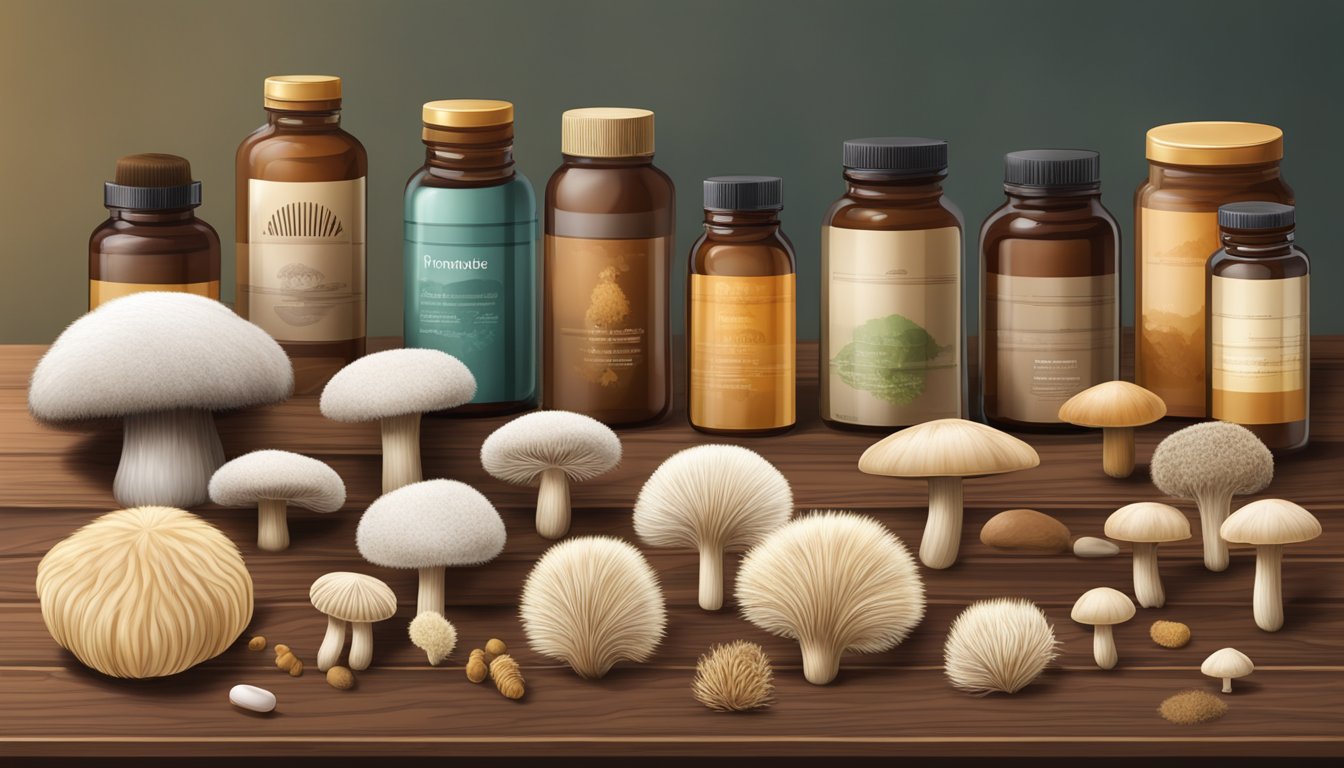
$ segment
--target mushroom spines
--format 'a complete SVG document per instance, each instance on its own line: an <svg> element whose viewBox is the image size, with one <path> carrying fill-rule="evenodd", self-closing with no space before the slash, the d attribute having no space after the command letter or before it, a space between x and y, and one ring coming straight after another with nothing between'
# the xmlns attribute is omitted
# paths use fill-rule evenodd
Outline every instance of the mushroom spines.
<svg viewBox="0 0 1344 768"><path fill-rule="evenodd" d="M996 598L974 602L957 616L950 627L944 647L944 671L954 687L976 694L987 694L994 691L1014 693L1035 680L1056 656L1058 642L1044 612L1030 601L1019 598Z"/></svg>
<svg viewBox="0 0 1344 768"><path fill-rule="evenodd" d="M340 509L346 499L344 482L330 466L316 459L292 452L268 449L250 452L227 462L214 473L209 484L209 496L214 503L228 507L251 506L264 499L280 500L320 513L328 513Z"/></svg>
<svg viewBox="0 0 1344 768"><path fill-rule="evenodd" d="M981 423L959 418L948 418L924 422L898 431L870 446L860 457L857 467L866 474L906 477L970 477L1010 472L1033 468L1039 465L1039 455L1029 444L1011 435Z"/></svg>
<svg viewBox="0 0 1344 768"><path fill-rule="evenodd" d="M382 495L370 505L361 518L356 531L356 543L359 553L369 562L382 567L412 569L478 565L494 559L503 549L506 539L505 527L497 511L485 496L467 484L450 480L436 479L411 484Z"/></svg>
<svg viewBox="0 0 1344 768"><path fill-rule="evenodd" d="M505 482L524 485L535 484L546 469L560 469L570 480L581 481L603 474L619 464L623 452L619 438L611 428L586 415L564 411L538 411L515 418L492 432L481 445L481 463L489 474Z"/></svg>
<svg viewBox="0 0 1344 768"><path fill-rule="evenodd" d="M319 408L324 417L341 422L363 422L450 409L468 402L475 396L476 382L468 367L455 357L437 350L412 348L384 350L364 356L345 366L328 381L320 395Z"/></svg>
<svg viewBox="0 0 1344 768"><path fill-rule="evenodd" d="M1231 495L1243 495L1256 492L1267 486L1273 478L1274 465L1272 453L1251 431L1242 426L1228 422L1214 421L1192 425L1173 432L1161 441L1154 451L1150 464L1150 473L1154 485L1165 494L1181 498L1196 498L1205 493L1225 491Z"/></svg>
<svg viewBox="0 0 1344 768"><path fill-rule="evenodd" d="M360 623L381 621L395 614L397 606L395 593L386 583L372 576L351 572L331 572L317 578L310 587L310 602L320 612L341 620Z"/></svg>

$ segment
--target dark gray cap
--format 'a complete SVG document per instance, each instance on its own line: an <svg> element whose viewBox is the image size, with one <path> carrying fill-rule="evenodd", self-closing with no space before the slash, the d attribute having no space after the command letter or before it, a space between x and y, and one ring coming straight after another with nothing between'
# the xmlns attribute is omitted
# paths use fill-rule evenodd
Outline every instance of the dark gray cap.
<svg viewBox="0 0 1344 768"><path fill-rule="evenodd" d="M1261 201L1227 203L1218 209L1218 224L1220 228L1244 230L1269 229L1281 229L1295 226L1295 207L1278 203Z"/></svg>
<svg viewBox="0 0 1344 768"><path fill-rule="evenodd" d="M913 137L885 137L847 140L843 144L843 164L847 169L891 172L904 175L933 174L944 172L948 166L948 143L943 140Z"/></svg>
<svg viewBox="0 0 1344 768"><path fill-rule="evenodd" d="M1096 186L1101 183L1099 153L1089 150L1057 149L1038 149L1010 152L1005 157L1005 184L1017 186L1038 187L1071 187Z"/></svg>
<svg viewBox="0 0 1344 768"><path fill-rule="evenodd" d="M717 176L706 179L703 184L704 208L708 210L745 211L777 210L782 209L782 179L777 176Z"/></svg>

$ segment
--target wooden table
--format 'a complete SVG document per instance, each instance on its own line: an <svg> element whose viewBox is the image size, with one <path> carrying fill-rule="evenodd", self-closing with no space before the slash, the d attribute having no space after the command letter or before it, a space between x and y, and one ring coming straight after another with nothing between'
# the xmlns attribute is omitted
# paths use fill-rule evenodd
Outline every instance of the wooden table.
<svg viewBox="0 0 1344 768"><path fill-rule="evenodd" d="M1092 663L1090 630L1069 620L1071 602L1084 590L1101 584L1131 591L1129 554L1102 560L1004 554L979 544L978 529L994 512L1024 506L1049 511L1079 535L1100 535L1107 513L1125 502L1161 498L1141 468L1127 481L1101 475L1097 434L1028 436L1043 460L1036 470L967 482L962 558L948 571L924 571L929 601L927 617L908 642L884 654L846 656L836 682L819 688L803 681L797 644L761 633L738 616L731 601L715 615L696 608L696 553L646 549L663 582L671 619L666 638L650 664L622 664L601 681L588 681L527 649L514 608L523 578L548 543L532 531L533 491L500 483L485 475L476 456L481 442L503 419L429 421L422 437L426 477L451 477L477 486L499 506L510 535L504 554L488 567L448 571L448 615L460 632L459 651L447 665L433 669L405 637L415 602L415 574L364 564L352 546L358 515L379 492L379 440L376 425L340 425L320 417L315 397L217 418L228 456L263 447L317 455L339 471L350 489L347 508L331 515L291 513L292 547L280 554L255 549L255 513L206 507L198 510L240 545L255 581L256 609L251 629L223 656L173 678L145 681L112 680L84 668L50 639L42 623L33 586L37 561L57 541L115 504L110 491L121 439L115 422L72 433L39 427L26 412L26 379L42 347L0 347L0 756L373 755L438 756L983 756L1064 757L1119 756L1336 756L1344 754L1344 527L1344 337L1314 339L1312 446L1281 463L1268 494L1294 499L1321 517L1326 533L1316 541L1288 548L1284 565L1287 625L1275 635L1259 631L1251 618L1253 553L1240 548L1223 574L1203 570L1198 539L1162 547L1161 566L1169 603L1115 629L1121 666L1102 672ZM924 522L923 484L861 475L854 464L872 437L831 431L816 418L815 345L800 346L800 425L786 436L742 441L777 464L793 483L798 508L857 508L875 516L915 548ZM941 670L941 647L951 619L972 600L1001 595L1029 597L1046 611L1063 646L1057 663L1020 695L973 698L950 688ZM397 618L376 625L376 660L350 693L331 689L312 665L325 623L306 597L314 577L343 568L375 574L393 586L403 603ZM707 439L689 429L680 410L658 427L624 431L625 461L615 473L575 487L573 534L612 534L634 541L629 511L642 481L670 452ZM776 663L778 703L771 711L745 715L711 713L688 693L695 661L711 644L739 638L761 642ZM1197 668L1207 653L1230 644L1252 656L1258 668L1227 700L1232 710L1218 723L1181 727L1160 719L1155 708L1169 694L1188 688L1217 689ZM529 692L520 703L464 680L464 653L493 635L506 639L524 668ZM240 681L274 690L281 704L273 716L250 716L229 706L226 691ZM244 643L253 632L290 645L314 668L297 679L276 670L271 651L249 652ZM1159 648L1147 638L1149 623L1158 618L1185 621L1194 640L1180 651ZM1137 440L1140 464L1175 423L1142 430Z"/></svg>

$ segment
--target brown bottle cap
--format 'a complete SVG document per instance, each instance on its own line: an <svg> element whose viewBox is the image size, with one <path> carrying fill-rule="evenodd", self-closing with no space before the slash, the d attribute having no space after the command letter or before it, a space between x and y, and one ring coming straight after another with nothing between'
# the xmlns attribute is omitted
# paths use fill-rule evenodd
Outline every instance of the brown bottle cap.
<svg viewBox="0 0 1344 768"><path fill-rule="evenodd" d="M596 158L645 156L654 154L654 113L646 109L623 108L584 108L568 110L562 114L562 152L567 155Z"/></svg>
<svg viewBox="0 0 1344 768"><path fill-rule="evenodd" d="M198 206L201 202L201 183L192 180L190 162L183 157L160 153L144 153L125 156L117 160L113 182L104 183L104 203L106 207L133 210L164 210Z"/></svg>
<svg viewBox="0 0 1344 768"><path fill-rule="evenodd" d="M429 101L422 106L422 121L427 126L446 128L472 128L497 126L512 124L514 117L514 108L512 102L497 100L464 99Z"/></svg>
<svg viewBox="0 0 1344 768"><path fill-rule="evenodd" d="M1283 131L1275 126L1246 122L1208 121L1167 124L1150 129L1147 134L1146 155L1149 160L1177 165L1214 166L1262 164L1281 160L1283 156Z"/></svg>
<svg viewBox="0 0 1344 768"><path fill-rule="evenodd" d="M265 108L296 111L322 111L339 108L342 97L342 82L340 77L328 75L281 75L266 77L264 87L264 104Z"/></svg>

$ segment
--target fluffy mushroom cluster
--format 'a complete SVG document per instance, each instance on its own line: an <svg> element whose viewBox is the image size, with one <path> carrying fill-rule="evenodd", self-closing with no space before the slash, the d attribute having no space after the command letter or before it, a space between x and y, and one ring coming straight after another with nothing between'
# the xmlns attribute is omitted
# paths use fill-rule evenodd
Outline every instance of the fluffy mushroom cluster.
<svg viewBox="0 0 1344 768"><path fill-rule="evenodd" d="M287 548L290 540L287 522L287 507L291 504L319 513L329 513L340 509L345 502L346 492L342 479L330 466L318 460L292 452L273 450L258 450L231 460L214 473L209 484L209 496L214 503L226 507L256 507L258 511L258 548L267 551L281 551Z"/></svg>
<svg viewBox="0 0 1344 768"><path fill-rule="evenodd" d="M32 375L28 395L29 410L39 422L59 424L102 418L123 419L123 446L112 492L120 504L190 507L206 502L208 481L225 460L212 412L283 401L293 392L293 370L286 353L265 331L242 319L222 303L203 297L177 292L141 292L103 304L66 328L38 363Z"/></svg>
<svg viewBox="0 0 1344 768"><path fill-rule="evenodd" d="M1121 507L1109 516L1104 525L1105 535L1111 539L1131 542L1133 550L1133 575L1135 594L1141 607L1158 608L1165 604L1165 594L1158 571L1157 550L1159 544L1186 540L1191 537L1189 522L1181 511L1168 505L1155 502L1138 502Z"/></svg>
<svg viewBox="0 0 1344 768"><path fill-rule="evenodd" d="M1057 641L1053 629L1043 611L1026 599L997 598L975 602L958 615L951 625L944 647L944 671L953 686L973 694L981 695L993 692L1015 693L1036 679L1056 656Z"/></svg>
<svg viewBox="0 0 1344 768"><path fill-rule="evenodd" d="M1113 478L1126 478L1132 474L1135 462L1134 428L1155 422L1165 416L1167 409L1164 401L1157 395L1144 388L1126 381L1112 381L1099 384L1077 393L1061 406L1058 413L1061 420L1075 425L1103 429L1102 463L1104 473Z"/></svg>
<svg viewBox="0 0 1344 768"><path fill-rule="evenodd" d="M1282 550L1285 545L1313 540L1322 533L1320 522L1308 511L1295 503L1280 499L1262 499L1245 505L1232 514L1221 526L1221 537L1229 542L1255 545L1256 549L1256 570L1253 600L1253 612L1257 626L1266 631L1273 632L1280 629L1284 622L1282 594Z"/></svg>
<svg viewBox="0 0 1344 768"><path fill-rule="evenodd" d="M314 581L310 589L310 600L315 609L328 616L328 629L319 650L317 661L319 670L326 671L338 663L344 644L347 626L352 628L348 667L356 671L366 669L371 663L373 651L372 624L389 618L395 614L397 605L395 593L386 583L372 576L350 572L330 572Z"/></svg>

